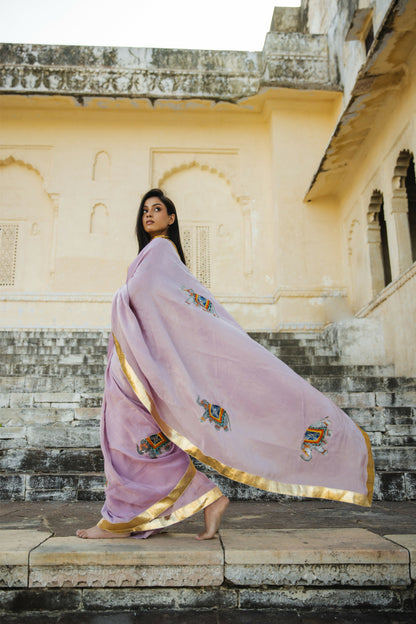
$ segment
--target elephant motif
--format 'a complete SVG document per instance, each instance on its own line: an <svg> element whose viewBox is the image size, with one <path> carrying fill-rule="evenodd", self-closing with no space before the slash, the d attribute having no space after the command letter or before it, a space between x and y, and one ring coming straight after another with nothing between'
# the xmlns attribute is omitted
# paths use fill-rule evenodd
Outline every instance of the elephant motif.
<svg viewBox="0 0 416 624"><path fill-rule="evenodd" d="M201 308L210 313L214 316L218 316L215 310L215 308L212 302L201 295L197 294L191 289L183 289L189 296L185 303L189 304L193 304Z"/></svg>
<svg viewBox="0 0 416 624"><path fill-rule="evenodd" d="M205 410L203 414L200 419L203 422L207 420L213 424L217 430L223 429L225 431L231 430L230 422L229 417L225 409L218 405L212 404L203 398L201 401L198 395L197 402L198 404L204 407Z"/></svg>
<svg viewBox="0 0 416 624"><path fill-rule="evenodd" d="M315 450L325 456L328 452L325 447L327 443L326 438L331 436L331 432L329 428L329 417L323 420L309 426L305 433L303 442L301 447L302 453L300 456L304 461L310 461L312 458L312 451Z"/></svg>
<svg viewBox="0 0 416 624"><path fill-rule="evenodd" d="M172 445L170 441L161 431L146 438L141 440L140 445L136 444L136 448L139 455L148 455L151 459L155 459L163 453L167 452L171 449Z"/></svg>

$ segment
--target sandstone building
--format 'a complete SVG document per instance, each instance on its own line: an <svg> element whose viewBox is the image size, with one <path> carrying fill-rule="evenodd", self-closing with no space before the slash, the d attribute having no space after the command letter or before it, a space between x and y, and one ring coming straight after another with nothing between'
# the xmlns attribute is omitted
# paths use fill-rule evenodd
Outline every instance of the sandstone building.
<svg viewBox="0 0 416 624"><path fill-rule="evenodd" d="M354 326L356 339L371 335L372 357L394 361L400 373L415 373L415 331L416 189L414 169L415 136L416 2L376 0L308 0L298 9L276 9L261 52L111 48L2 44L0 49L2 138L0 148L0 272L1 326L6 327L108 327L111 295L124 280L127 265L135 255L134 222L140 195L151 186L161 186L175 199L180 214L187 257L191 268L248 330L318 330L338 321L337 329Z"/></svg>

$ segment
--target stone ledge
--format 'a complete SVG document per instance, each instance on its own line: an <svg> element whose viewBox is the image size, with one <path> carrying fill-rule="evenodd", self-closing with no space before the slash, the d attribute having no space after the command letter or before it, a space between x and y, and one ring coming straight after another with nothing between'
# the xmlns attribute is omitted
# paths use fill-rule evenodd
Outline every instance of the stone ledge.
<svg viewBox="0 0 416 624"><path fill-rule="evenodd" d="M104 540L82 540L76 537L58 537L47 541L30 555L29 587L95 587L184 586L214 586L221 585L223 581L223 553L218 539L198 543L191 534L166 534L155 535L151 540L128 538Z"/></svg>
<svg viewBox="0 0 416 624"><path fill-rule="evenodd" d="M173 565L223 565L223 554L218 538L207 541L198 541L193 534L163 533L155 536L151 539L121 538L84 540L75 536L67 537L55 537L44 543L31 554L30 562L31 566L66 565L144 565L148 566Z"/></svg>
<svg viewBox="0 0 416 624"><path fill-rule="evenodd" d="M408 534L395 534L393 535L386 535L385 538L390 540L408 550L410 557L410 571L411 579L416 582L416 535Z"/></svg>
<svg viewBox="0 0 416 624"><path fill-rule="evenodd" d="M409 554L405 549L365 529L342 529L273 530L260 530L255 532L242 530L222 530L221 534L225 555L225 579L237 585L247 586L270 585L297 585L392 586L409 585L411 582L409 574Z"/></svg>
<svg viewBox="0 0 416 624"><path fill-rule="evenodd" d="M31 530L2 530L0 533L0 588L9 587L27 587L29 570L29 560L30 552L50 537L53 533Z"/></svg>
<svg viewBox="0 0 416 624"><path fill-rule="evenodd" d="M268 585L270 591L278 587L297 586L298 594L306 586L312 591L332 590L334 584L348 591L357 591L359 587L371 587L391 605L397 601L393 589L410 587L409 563L415 581L416 547L416 535L395 535L384 538L364 529L326 529L260 530L254 531L225 529L220 532L221 539L200 542L195 540L193 534L163 533L146 540L139 539L81 540L75 537L51 537L51 533L28 530L0 530L0 587L41 589L46 588L113 588L118 591L123 588L182 587L212 587L211 593L226 580L246 591L247 604L256 599L255 588L261 585ZM367 589L368 601L373 594Z"/></svg>

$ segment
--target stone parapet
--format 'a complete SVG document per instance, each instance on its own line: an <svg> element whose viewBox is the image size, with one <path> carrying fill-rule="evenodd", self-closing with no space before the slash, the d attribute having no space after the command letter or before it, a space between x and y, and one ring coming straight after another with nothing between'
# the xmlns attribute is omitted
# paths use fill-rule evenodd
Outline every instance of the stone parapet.
<svg viewBox="0 0 416 624"><path fill-rule="evenodd" d="M339 89L330 77L326 36L297 33L280 33L272 32L267 35L263 52L98 47L20 44L1 44L0 49L0 93L69 95L80 97L90 97L97 96L160 99L187 99L196 98L233 101L256 95L263 86L324 89Z"/></svg>
<svg viewBox="0 0 416 624"><path fill-rule="evenodd" d="M314 35L299 33L285 33L269 32L266 37L262 58L264 66L261 82L261 86L283 86L295 88L329 88L332 84L332 88L336 88L336 82L331 79L328 57L328 50L327 37L323 35Z"/></svg>

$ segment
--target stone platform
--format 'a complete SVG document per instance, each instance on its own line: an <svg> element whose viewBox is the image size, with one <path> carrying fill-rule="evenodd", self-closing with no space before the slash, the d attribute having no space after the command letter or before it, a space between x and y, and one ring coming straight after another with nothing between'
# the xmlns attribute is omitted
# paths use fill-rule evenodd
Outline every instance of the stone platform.
<svg viewBox="0 0 416 624"><path fill-rule="evenodd" d="M416 502L378 502L370 509L323 501L306 500L281 502L231 502L218 536L210 541L199 542L193 539L204 523L201 513L149 539L82 540L74 536L75 527L94 524L99 516L100 503L8 503L1 506L0 517L0 612L12 623L19 613L25 623L36 615L51 618L64 611L75 617L82 615L145 612L152 610L189 613L193 610L233 614L283 612L300 613L321 612L323 605L333 610L347 610L356 615L368 609L396 614L400 619L383 621L411 622L415 616L416 550Z"/></svg>

